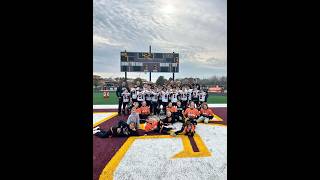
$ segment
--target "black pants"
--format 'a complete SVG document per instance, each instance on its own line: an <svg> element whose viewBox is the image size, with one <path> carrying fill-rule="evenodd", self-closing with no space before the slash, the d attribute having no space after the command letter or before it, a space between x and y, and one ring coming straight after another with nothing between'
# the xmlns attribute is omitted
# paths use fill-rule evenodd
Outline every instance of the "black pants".
<svg viewBox="0 0 320 180"><path fill-rule="evenodd" d="M151 103L151 112L154 114L158 114L158 107L157 109L158 103L153 101Z"/></svg>
<svg viewBox="0 0 320 180"><path fill-rule="evenodd" d="M166 108L168 104L168 102L162 102L163 110L166 111Z"/></svg>
<svg viewBox="0 0 320 180"><path fill-rule="evenodd" d="M128 102L123 102L123 111L125 115L129 112L126 112L126 107L128 104Z"/></svg>
<svg viewBox="0 0 320 180"><path fill-rule="evenodd" d="M101 131L96 133L95 136L102 138L108 138L110 136L116 136L117 127L116 129L116 127L111 127L109 130L107 131L101 130ZM112 132L111 129L112 128Z"/></svg>
<svg viewBox="0 0 320 180"><path fill-rule="evenodd" d="M143 119L148 119L146 118L150 115L139 114L140 120Z"/></svg>
<svg viewBox="0 0 320 180"><path fill-rule="evenodd" d="M119 98L118 110L118 114L121 115L121 108L123 101L123 99L121 98Z"/></svg>
<svg viewBox="0 0 320 180"><path fill-rule="evenodd" d="M178 104L176 102L172 102L172 105L175 106Z"/></svg>
<svg viewBox="0 0 320 180"><path fill-rule="evenodd" d="M144 101L137 101L139 104L139 109L142 105L142 102Z"/></svg>
<svg viewBox="0 0 320 180"><path fill-rule="evenodd" d="M181 101L181 104L184 109L186 109L188 101L187 100L185 101Z"/></svg>
<svg viewBox="0 0 320 180"><path fill-rule="evenodd" d="M197 109L198 107L199 109L199 100L198 99L194 99L193 101L195 104Z"/></svg>
<svg viewBox="0 0 320 180"><path fill-rule="evenodd" d="M150 106L151 105L151 101L147 100L146 101L147 106Z"/></svg>
<svg viewBox="0 0 320 180"><path fill-rule="evenodd" d="M174 112L173 115L174 118L176 122L183 122L184 124L184 115L183 117L182 113L178 112ZM179 117L181 117L181 121L180 118Z"/></svg>

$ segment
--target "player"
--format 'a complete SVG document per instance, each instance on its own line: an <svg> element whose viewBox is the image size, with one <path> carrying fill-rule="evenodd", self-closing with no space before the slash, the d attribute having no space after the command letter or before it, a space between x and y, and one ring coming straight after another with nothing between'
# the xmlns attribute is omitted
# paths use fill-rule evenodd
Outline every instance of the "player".
<svg viewBox="0 0 320 180"><path fill-rule="evenodd" d="M199 89L198 91L197 86L194 86L193 90L192 91L192 100L195 104L198 109L199 106Z"/></svg>
<svg viewBox="0 0 320 180"><path fill-rule="evenodd" d="M133 89L132 87L130 91L131 95L131 98L133 102L137 102L137 96L138 86L136 85L134 85Z"/></svg>
<svg viewBox="0 0 320 180"><path fill-rule="evenodd" d="M129 125L125 122L120 120L117 126L112 126L109 130L105 131L106 130L101 130L99 126L94 128L93 130L93 134L98 137L102 138L119 137L136 136L138 135L135 123L131 122Z"/></svg>
<svg viewBox="0 0 320 180"><path fill-rule="evenodd" d="M198 95L199 97L199 110L201 106L202 108L202 105L205 101L206 103L206 92L202 89L201 89Z"/></svg>
<svg viewBox="0 0 320 180"><path fill-rule="evenodd" d="M146 103L144 100L142 103L142 106L136 110L137 114L138 112L139 114L140 119L146 120L147 118L150 114L150 107L146 105Z"/></svg>
<svg viewBox="0 0 320 180"><path fill-rule="evenodd" d="M161 96L162 106L165 108L168 104L169 97L169 93L166 87L165 86L161 92Z"/></svg>
<svg viewBox="0 0 320 180"><path fill-rule="evenodd" d="M142 89L138 91L137 92L137 100L139 104L139 107L141 107L143 101L144 103L145 99L145 94L143 90Z"/></svg>
<svg viewBox="0 0 320 180"><path fill-rule="evenodd" d="M190 119L191 121L197 119L200 114L199 111L195 108L195 104L192 100L190 103L190 107L186 109L184 113L184 117Z"/></svg>
<svg viewBox="0 0 320 180"><path fill-rule="evenodd" d="M176 89L177 88L173 88L173 89L170 95L170 99L172 103L173 107L174 105L175 107L178 100L178 93Z"/></svg>
<svg viewBox="0 0 320 180"><path fill-rule="evenodd" d="M151 91L150 86L147 86L144 92L145 96L145 100L147 104L147 106L151 106Z"/></svg>
<svg viewBox="0 0 320 180"><path fill-rule="evenodd" d="M127 110L127 106L129 102L130 98L130 96L131 92L130 94L126 88L122 94L122 104L123 106L122 110L124 115L128 114Z"/></svg>
<svg viewBox="0 0 320 180"><path fill-rule="evenodd" d="M200 116L197 120L197 122L202 122L203 120L205 124L207 124L211 118L212 119L214 117L213 112L209 107L208 109L208 106L205 102L204 104L203 102L202 107L200 111Z"/></svg>
<svg viewBox="0 0 320 180"><path fill-rule="evenodd" d="M116 94L118 98L118 113L120 116L122 111L121 110L122 102L123 104L122 93L125 92L123 91L127 89L128 91L127 85L126 87L126 82L123 81L121 85L117 88L116 93Z"/></svg>
<svg viewBox="0 0 320 180"><path fill-rule="evenodd" d="M180 90L179 93L179 100L180 98L182 108L185 109L187 107L188 99L188 91L186 87L183 87L183 90Z"/></svg>
<svg viewBox="0 0 320 180"><path fill-rule="evenodd" d="M181 129L178 131L170 133L172 134L170 135L175 136L181 133L182 133L188 136L194 136L197 123L196 122L191 120L187 118Z"/></svg>
<svg viewBox="0 0 320 180"><path fill-rule="evenodd" d="M155 90L157 89L152 89L151 95L152 93L151 104L151 113L155 115L158 114L158 101L159 93Z"/></svg>

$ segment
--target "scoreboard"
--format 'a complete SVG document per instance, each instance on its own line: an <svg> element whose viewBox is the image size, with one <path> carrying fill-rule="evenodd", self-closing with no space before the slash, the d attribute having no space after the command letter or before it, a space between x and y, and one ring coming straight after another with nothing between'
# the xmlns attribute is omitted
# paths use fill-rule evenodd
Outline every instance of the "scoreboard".
<svg viewBox="0 0 320 180"><path fill-rule="evenodd" d="M126 52L120 52L120 60L121 58L120 66L121 72L163 72L178 73L179 71L179 54L177 53L160 53L138 52L128 52L124 51Z"/></svg>

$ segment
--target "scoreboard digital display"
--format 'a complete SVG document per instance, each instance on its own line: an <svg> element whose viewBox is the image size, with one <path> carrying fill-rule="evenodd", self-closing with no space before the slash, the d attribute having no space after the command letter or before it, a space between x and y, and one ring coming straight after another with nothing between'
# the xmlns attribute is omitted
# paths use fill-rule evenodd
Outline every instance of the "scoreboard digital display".
<svg viewBox="0 0 320 180"><path fill-rule="evenodd" d="M120 66L121 72L163 72L178 73L179 71L179 54L177 53L160 53L138 52L120 52L120 61L121 59Z"/></svg>

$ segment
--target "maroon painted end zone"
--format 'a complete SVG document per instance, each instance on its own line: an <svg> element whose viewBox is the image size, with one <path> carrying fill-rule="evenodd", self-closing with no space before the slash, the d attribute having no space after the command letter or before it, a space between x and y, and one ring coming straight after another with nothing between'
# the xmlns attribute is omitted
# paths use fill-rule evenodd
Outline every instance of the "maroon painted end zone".
<svg viewBox="0 0 320 180"><path fill-rule="evenodd" d="M123 137L111 138L99 138L93 135L93 178L94 180L98 180L100 175L102 171L106 165L120 148L127 138ZM120 119L121 121L122 117L115 117L99 125L101 129L105 129L109 128L113 125L117 124Z"/></svg>
<svg viewBox="0 0 320 180"><path fill-rule="evenodd" d="M112 158L115 154L121 147L127 139L128 138L122 137L106 138L104 139L93 136L93 180L98 180L100 175L102 171L106 165ZM127 116L121 115L123 116L117 116L107 121L106 121L99 125L100 129L105 129L109 128L114 125L115 125L121 120L126 120L128 116L126 115ZM213 123L222 124L227 124L227 108L225 107L215 107L217 108L213 108L214 113L221 117L223 120L223 122L215 122ZM193 138L189 138L190 141L194 152L199 152L199 150ZM117 112L117 110L107 109L104 109L100 110L94 110L94 112ZM138 130L139 135L144 135L145 133L143 130ZM147 133L149 135L158 135L161 133L157 133L151 132L153 133Z"/></svg>

